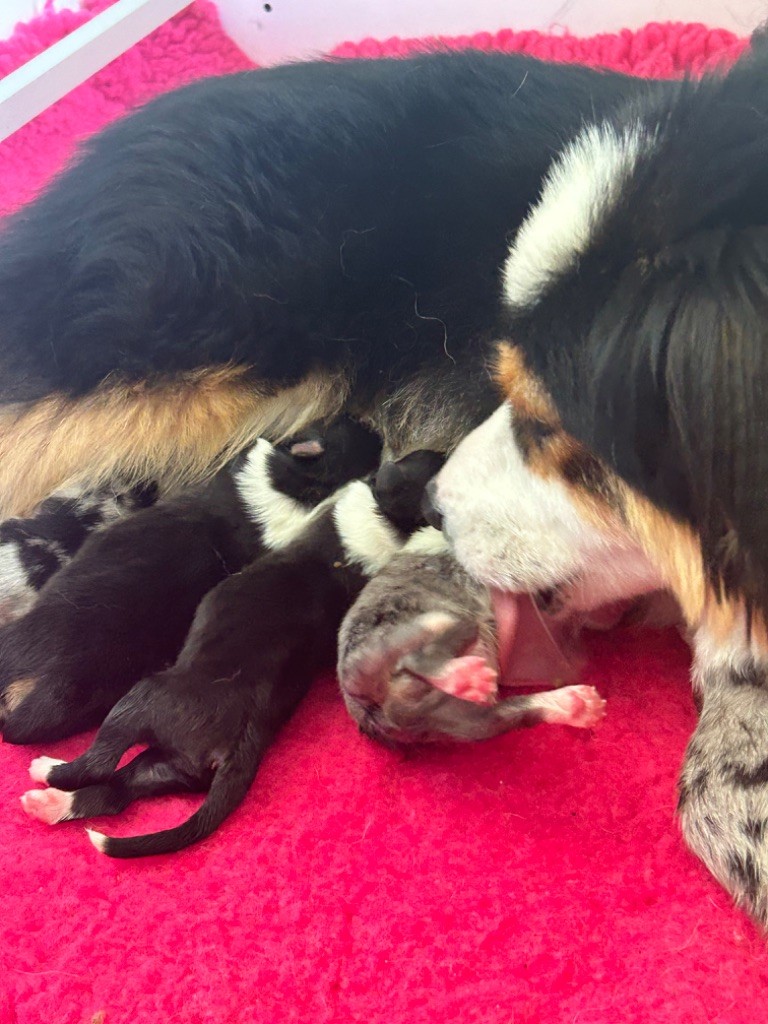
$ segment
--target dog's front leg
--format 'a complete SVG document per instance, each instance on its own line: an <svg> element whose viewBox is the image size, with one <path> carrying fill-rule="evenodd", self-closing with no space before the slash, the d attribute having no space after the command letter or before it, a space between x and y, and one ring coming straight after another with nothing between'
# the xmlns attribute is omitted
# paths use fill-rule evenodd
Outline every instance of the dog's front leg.
<svg viewBox="0 0 768 1024"><path fill-rule="evenodd" d="M768 666L761 666L752 658L719 660L704 666L697 664L694 676L700 702L700 719L686 752L679 788L679 810L683 832L688 844L732 895L736 903L745 909L763 926L768 925Z"/></svg>

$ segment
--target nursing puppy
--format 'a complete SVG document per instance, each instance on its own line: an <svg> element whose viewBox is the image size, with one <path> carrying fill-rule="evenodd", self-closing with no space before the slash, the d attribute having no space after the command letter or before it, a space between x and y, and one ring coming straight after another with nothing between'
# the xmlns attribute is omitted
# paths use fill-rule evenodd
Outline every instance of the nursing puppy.
<svg viewBox="0 0 768 1024"><path fill-rule="evenodd" d="M768 206L768 81L760 54L723 77L680 83L665 95L633 104L631 116L596 118L556 157L538 200L512 242L503 275L507 319L496 372L506 403L458 447L432 488L433 522L443 521L455 552L472 576L497 588L497 612L513 628L518 594L545 589L558 595L553 622L661 586L670 588L681 606L694 651L693 682L702 713L683 766L679 808L686 841L735 897L761 924L768 924L768 431L765 396L768 391Z"/></svg>
<svg viewBox="0 0 768 1024"><path fill-rule="evenodd" d="M244 457L205 486L140 511L87 538L76 558L52 577L27 615L0 629L0 721L5 741L23 743L54 740L96 725L127 690L143 676L172 664L183 644L199 602L211 588L267 550L284 546L305 527L313 509L346 481L373 470L379 458L380 440L365 427L344 418L321 431L315 427L277 449L263 439Z"/></svg>
<svg viewBox="0 0 768 1024"><path fill-rule="evenodd" d="M432 460L416 452L400 466L415 500L408 511L402 488L393 486L391 475L381 487L383 502L391 494L402 520L399 528L385 518L369 483L351 482L330 501L315 508L293 541L268 553L215 587L201 602L176 665L139 682L112 708L89 751L67 765L44 757L32 761L31 777L50 788L28 791L21 800L26 812L49 823L119 812L137 798L183 791L209 791L203 806L183 825L157 834L115 840L90 830L90 838L99 851L119 858L174 852L211 834L242 801L270 744L320 671L333 668L336 654L336 635L344 614L364 585L400 548L429 549L442 545L439 534L430 527L418 529L422 492L432 470ZM115 770L123 753L137 743L149 747L121 770Z"/></svg>
<svg viewBox="0 0 768 1024"><path fill-rule="evenodd" d="M420 449L449 450L493 409L495 395L486 369L499 314L499 274L508 238L534 202L553 154L587 122L670 87L576 66L551 65L513 54L457 52L416 55L405 60L316 62L213 78L160 97L87 141L76 161L38 199L3 224L0 234L0 506L6 515L25 511L64 484L110 482L120 470L131 480L158 479L163 487L199 478L262 435L273 439L294 434L310 421L347 409L374 424L395 457Z"/></svg>
<svg viewBox="0 0 768 1024"><path fill-rule="evenodd" d="M71 561L90 533L107 527L116 520L153 503L158 495L156 487L149 485L127 489L109 487L90 493L86 492L62 493L51 496L30 517L5 520L0 523L0 625L19 617L31 608L39 592L52 575Z"/></svg>
<svg viewBox="0 0 768 1024"><path fill-rule="evenodd" d="M344 620L340 633L337 672L346 707L363 732L378 740L398 744L448 739L469 741L488 738L520 726L546 722L586 728L598 723L604 714L605 703L592 686L572 685L547 692L512 696L497 701L499 678L504 679L504 652L499 650L497 632L487 588L475 584L447 551L428 553L405 552L394 556L386 567L368 584ZM561 651L546 650L552 643L541 629L529 637L528 679L516 680L520 683L540 681L543 665L559 660L560 676L569 677L576 673L577 660Z"/></svg>

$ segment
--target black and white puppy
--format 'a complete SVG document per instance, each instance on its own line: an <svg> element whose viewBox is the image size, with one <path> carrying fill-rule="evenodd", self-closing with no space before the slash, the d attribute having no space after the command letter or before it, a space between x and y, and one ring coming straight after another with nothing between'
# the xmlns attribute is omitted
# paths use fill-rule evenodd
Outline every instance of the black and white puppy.
<svg viewBox="0 0 768 1024"><path fill-rule="evenodd" d="M157 497L157 486L149 485L125 489L113 486L94 492L82 491L78 488L52 495L30 517L5 520L0 525L0 624L13 620L29 610L46 582L74 557L90 533L107 527L117 519L154 503Z"/></svg>
<svg viewBox="0 0 768 1024"><path fill-rule="evenodd" d="M381 442L368 429L344 417L321 432L314 428L280 448L260 440L246 455L201 488L141 510L88 537L76 557L50 579L27 615L0 628L0 716L5 741L19 743L50 741L97 725L120 697L143 676L172 664L183 644L199 602L211 588L267 550L285 546L302 531L313 509L346 481L372 471L378 460Z"/></svg>
<svg viewBox="0 0 768 1024"><path fill-rule="evenodd" d="M175 666L138 682L112 709L87 753L67 764L38 757L29 769L34 780L48 783L49 789L28 791L21 800L26 811L48 823L118 813L137 798L182 791L210 791L201 808L184 824L161 833L117 840L90 830L90 838L98 850L115 857L129 857L177 851L211 834L244 798L264 754L319 672L335 667L337 633L345 612L365 584L402 548L425 552L444 546L439 532L420 523L422 492L434 469L434 460L415 453L400 464L405 488L388 473L377 500L373 483L354 481L305 516L292 539L299 518L273 518L265 533L273 549L239 572L222 581L202 600ZM120 770L115 771L122 755L136 743L148 748ZM398 527L382 513L390 497L397 512ZM405 503L405 490L413 495L410 510ZM254 504L258 502L258 488L251 489Z"/></svg>

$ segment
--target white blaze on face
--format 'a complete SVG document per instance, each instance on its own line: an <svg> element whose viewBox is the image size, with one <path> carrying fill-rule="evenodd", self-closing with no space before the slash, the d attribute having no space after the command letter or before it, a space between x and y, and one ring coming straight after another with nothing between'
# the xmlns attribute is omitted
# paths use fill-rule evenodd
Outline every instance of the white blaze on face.
<svg viewBox="0 0 768 1024"><path fill-rule="evenodd" d="M438 475L434 500L443 517L446 536L458 559L474 578L504 591L533 592L579 581L582 608L598 606L608 600L633 596L658 587L658 575L632 539L615 530L601 529L585 518L569 487L557 478L543 478L528 467L514 434L512 408L506 403L463 441Z"/></svg>

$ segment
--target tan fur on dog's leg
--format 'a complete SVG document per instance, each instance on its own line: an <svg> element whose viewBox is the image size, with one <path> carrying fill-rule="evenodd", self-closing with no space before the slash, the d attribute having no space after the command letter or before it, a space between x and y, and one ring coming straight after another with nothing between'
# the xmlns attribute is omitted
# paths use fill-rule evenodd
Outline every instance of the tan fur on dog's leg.
<svg viewBox="0 0 768 1024"><path fill-rule="evenodd" d="M181 380L153 386L142 384L106 388L75 401L60 396L0 414L0 513L5 516L25 514L56 489L75 484L95 486L106 482L118 472L129 483L158 479L166 489L194 482L209 475L261 434L277 441L299 430L313 420L337 414L346 399L347 381L339 375L310 375L296 385L278 390L262 388L248 379L243 368L225 367L188 374Z"/></svg>

